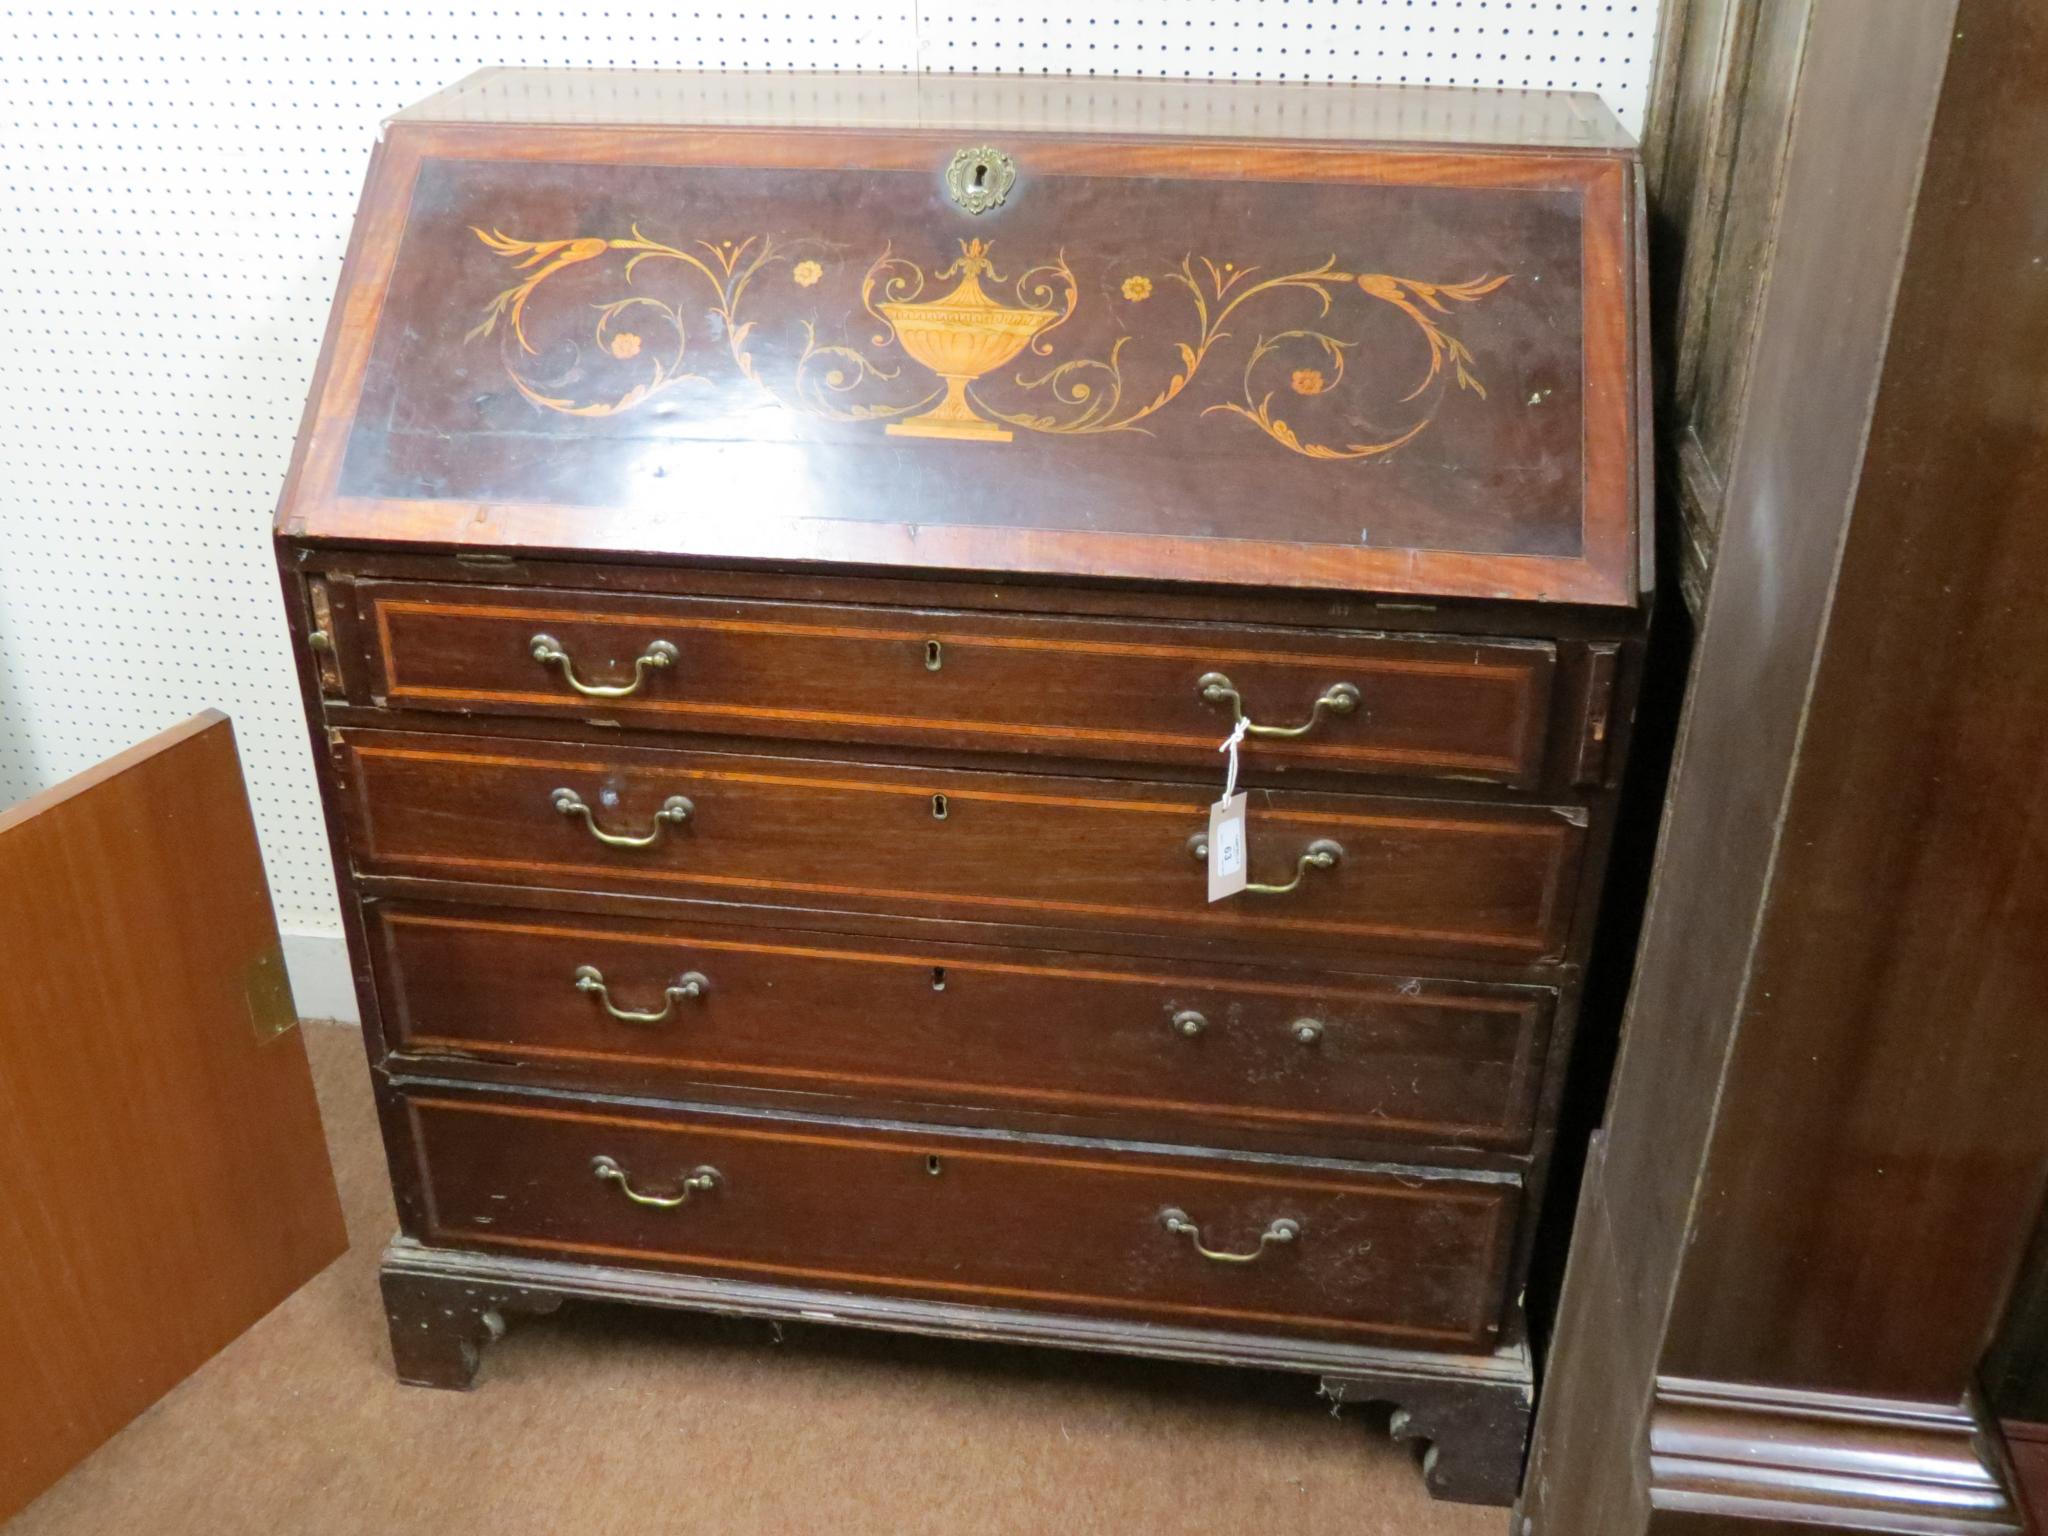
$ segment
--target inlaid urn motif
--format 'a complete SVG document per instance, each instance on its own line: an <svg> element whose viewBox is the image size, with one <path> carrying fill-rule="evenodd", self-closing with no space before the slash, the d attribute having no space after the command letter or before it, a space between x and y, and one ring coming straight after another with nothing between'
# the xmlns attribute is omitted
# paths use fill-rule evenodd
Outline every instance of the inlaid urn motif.
<svg viewBox="0 0 2048 1536"><path fill-rule="evenodd" d="M894 328L905 353L944 380L945 396L929 411L888 425L886 432L896 435L1010 442L1013 433L977 413L966 395L969 383L1014 359L1033 337L1063 317L1057 310L1003 306L987 295L978 280L985 272L998 283L984 240L962 241L960 258L935 276L942 281L959 273L960 283L943 297L922 302L885 302L876 307Z"/></svg>
<svg viewBox="0 0 2048 1536"><path fill-rule="evenodd" d="M879 328L865 342L838 329L820 330L831 269L817 236L787 246L765 233L675 246L647 237L635 223L626 239L587 236L531 241L472 225L479 240L526 274L493 298L467 340L498 337L511 383L537 409L593 419L636 410L663 393L709 387L685 332L699 301L668 287L635 288L635 274L651 264L683 269L710 286L710 312L733 371L784 410L821 420L875 426L900 436L1008 444L1017 430L1055 439L1150 432L1235 336L1240 338L1235 395L1211 393L1196 418L1237 417L1291 453L1322 462L1372 460L1396 452L1429 428L1452 390L1486 399L1473 353L1447 326L1456 309L1477 304L1511 280L1506 273L1447 283L1354 269L1331 253L1313 265L1266 266L1190 254L1146 272L1106 272L1099 281L1128 308L1105 346L1051 340L1081 309L1083 285L1062 251L1010 278L995 270L987 240L962 240L951 264L932 273L888 243L859 278L857 305ZM529 303L558 273L623 255L619 284L587 304L587 338L548 358L528 334ZM1406 318L1419 344L1405 393L1385 369L1353 366L1368 342L1355 317L1338 321L1340 301L1352 290ZM780 266L809 314L761 296L763 274ZM1028 349L1042 364L1011 375L1006 368ZM608 374L634 380L622 390L587 387ZM1316 402L1308 427L1281 413ZM958 278L949 293L926 299L925 288ZM755 350L779 331L781 346Z"/></svg>

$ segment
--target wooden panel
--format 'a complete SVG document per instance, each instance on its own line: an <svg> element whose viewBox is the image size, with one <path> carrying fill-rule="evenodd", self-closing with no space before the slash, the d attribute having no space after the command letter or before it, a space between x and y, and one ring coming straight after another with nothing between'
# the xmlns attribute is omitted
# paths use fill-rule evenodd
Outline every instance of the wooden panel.
<svg viewBox="0 0 2048 1536"><path fill-rule="evenodd" d="M1838 416L1754 417L1753 561L1788 543L1800 553L1764 568L1804 584L1729 607L1736 670L1712 700L1724 709L1746 672L1744 721L1763 697L1751 659L1767 657L1786 757L1764 761L1782 786L1763 899L1768 920L1740 924L1747 989L1735 1016L1664 1358L1670 1372L1948 1401L1976 1370L2030 1237L2048 1175L2048 946L2048 616L2037 596L2048 575L2048 525L2036 512L2048 482L2048 371L1978 367L1988 348L2048 342L2048 289L2036 284L1999 314L1955 305L1957 291L1986 291L2036 269L2048 184L2030 170L2048 156L2048 10L1966 1L1939 37L1951 50L1930 142L1894 147L1919 187L1903 269L1891 258L1857 275L1873 296L1897 295L1873 407L1864 375L1844 379ZM1814 648L1786 649L1793 593L1822 624ZM1809 501L1782 467L1798 459L1812 477L1842 476ZM1843 241L1827 241L1834 270L1809 273L1817 287L1844 278ZM1768 380L1786 398L1805 358ZM1864 127L1896 110L1889 104L1857 112ZM1871 45L1841 21L1850 56ZM1941 622L1902 628L1898 616L1918 611ZM1932 32L1895 22L1885 38ZM1693 734L1729 717L1694 717Z"/></svg>
<svg viewBox="0 0 2048 1536"><path fill-rule="evenodd" d="M681 1093L689 1085L734 1085L926 1104L928 1113L977 1105L1069 1115L1090 1131L1202 1141L1233 1125L1276 1138L1524 1147L1529 1138L1550 1012L1549 992L1239 967L1152 965L1079 955L633 922L589 917L380 903L369 917L388 1048L446 1063L484 1058L521 1063L523 1081L572 1080L618 1091ZM658 1023L618 1021L605 1002L625 1012L665 1012ZM668 996L691 972L703 978L701 995ZM576 985L583 967L598 971L605 997Z"/></svg>
<svg viewBox="0 0 2048 1536"><path fill-rule="evenodd" d="M408 583L362 583L359 598L369 619L373 687L380 701L401 708L591 719L644 729L708 731L1211 764L1233 718L1227 705L1204 702L1198 680L1223 673L1257 723L1293 727L1310 720L1326 690L1349 684L1357 701L1349 714L1325 712L1302 740L1247 739L1245 761L1529 784L1540 774L1556 649L1552 643L1411 638L1339 632L1015 618L961 612L593 594ZM607 701L578 695L559 665L539 662L531 647L541 634L558 641L583 685L631 685L638 660L660 641L675 647L673 664L645 670L632 697Z"/></svg>
<svg viewBox="0 0 2048 1536"><path fill-rule="evenodd" d="M1207 902L1205 870L1190 841L1205 833L1214 788L858 765L841 762L342 731L355 854L362 872L938 917L1068 925L1252 942L1532 960L1557 953L1565 940L1583 833L1576 811L1262 790L1249 818L1252 878L1274 885L1290 879L1318 840L1336 840L1344 854L1334 869L1307 871L1291 893ZM581 815L556 810L556 790L571 790L609 836L657 836L648 847L604 846ZM687 824L657 824L657 813L676 795L693 805Z"/></svg>
<svg viewBox="0 0 2048 1536"><path fill-rule="evenodd" d="M1793 120L1775 245L1728 482L1725 541L1711 587L1600 1168L1579 1222L1614 1245L1605 1274L1574 1259L1524 1509L1536 1532L1908 1531L2009 1536L2025 1528L1978 1385L1989 1342L2040 1212L2048 1157L2048 862L2048 522L2039 515L2048 480L2048 286L2037 280L2048 202L2048 10L1990 0L1880 8L1818 0L1790 83Z"/></svg>
<svg viewBox="0 0 2048 1536"><path fill-rule="evenodd" d="M1813 7L1810 0L1675 0L1666 17L1658 84L1644 151L1654 218L1651 295L1656 347L1669 360L1659 414L1667 423L1667 527L1677 535L1679 588L1696 616L1700 610L1720 528L1724 487L1749 368L1763 283L1771 265L1795 85Z"/></svg>
<svg viewBox="0 0 2048 1536"><path fill-rule="evenodd" d="M1749 370L1763 283L1773 257L1786 150L1793 124L1793 86L1812 16L1813 0L1783 0L1759 7L1751 0L1742 8L1755 16L1748 36L1732 44L1726 71L1737 95L1730 112L1730 138L1706 173L1726 180L1715 192L1718 220L1687 250L1692 290L1679 402L1688 428L1716 482L1725 482Z"/></svg>
<svg viewBox="0 0 2048 1536"><path fill-rule="evenodd" d="M226 717L210 711L0 815L0 1166L0 1521L19 1508L342 1251L347 1244L231 733Z"/></svg>
<svg viewBox="0 0 2048 1536"><path fill-rule="evenodd" d="M285 499L280 529L307 537L1197 581L1634 605L1637 596L1631 165L1624 157L1036 140L1017 148L1024 188L979 220L952 205L939 180L955 140L924 133L549 132L400 124L379 154L311 440Z"/></svg>
<svg viewBox="0 0 2048 1536"><path fill-rule="evenodd" d="M1278 1333L1482 1347L1498 1328L1501 1278L1518 1190L1512 1178L1334 1163L1304 1164L1065 1147L1013 1137L870 1129L833 1122L678 1113L655 1118L560 1102L486 1102L422 1091L406 1101L430 1192L432 1241L682 1268L693 1272ZM1293 1241L1267 1244L1254 1263L1214 1262L1163 1225L1165 1210L1182 1210L1216 1250L1255 1251L1275 1220L1299 1225ZM610 1157L638 1193L673 1199L693 1170L715 1168L717 1182L672 1210L643 1207L594 1171L597 1158Z"/></svg>

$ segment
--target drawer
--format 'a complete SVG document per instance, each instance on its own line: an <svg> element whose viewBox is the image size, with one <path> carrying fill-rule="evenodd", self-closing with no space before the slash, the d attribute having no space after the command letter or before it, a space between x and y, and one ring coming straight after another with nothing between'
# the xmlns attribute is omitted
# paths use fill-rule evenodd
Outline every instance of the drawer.
<svg viewBox="0 0 2048 1536"><path fill-rule="evenodd" d="M368 581L359 588L374 694L392 708L601 720L636 729L923 745L948 749L1209 764L1234 718L1227 694L1206 700L1200 682L1214 673L1227 680L1256 725L1314 725L1302 738L1251 737L1246 762L1532 786L1541 776L1556 657L1553 644L1253 627L996 616L965 612ZM633 689L625 698L589 698L575 685ZM1315 704L1331 692L1356 702L1342 714Z"/></svg>
<svg viewBox="0 0 2048 1536"><path fill-rule="evenodd" d="M835 1095L894 1106L969 1107L1071 1117L1095 1134L1196 1141L1231 1127L1276 1141L1449 1144L1517 1151L1528 1145L1554 995L1546 989L1475 986L1288 970L1155 963L979 946L657 924L587 916L395 903L370 908L371 945L387 1046L408 1055L496 1059L621 1092L679 1093L708 1086Z"/></svg>
<svg viewBox="0 0 2048 1536"><path fill-rule="evenodd" d="M1205 863L1190 850L1204 837L1213 786L1197 787L400 733L341 731L354 856L362 873L1079 929L1535 962L1562 950L1581 847L1583 812L1544 808L1260 790L1248 818L1252 879L1290 891L1206 901Z"/></svg>
<svg viewBox="0 0 2048 1536"><path fill-rule="evenodd" d="M1134 1152L1110 1145L697 1111L616 1111L605 1103L523 1097L517 1104L417 1089L406 1105L418 1147L430 1241L668 1267L712 1276L1255 1331L1482 1349L1496 1332L1520 1186L1512 1177L1357 1164ZM1197 1243L1217 1254L1255 1254L1247 1263L1204 1256Z"/></svg>

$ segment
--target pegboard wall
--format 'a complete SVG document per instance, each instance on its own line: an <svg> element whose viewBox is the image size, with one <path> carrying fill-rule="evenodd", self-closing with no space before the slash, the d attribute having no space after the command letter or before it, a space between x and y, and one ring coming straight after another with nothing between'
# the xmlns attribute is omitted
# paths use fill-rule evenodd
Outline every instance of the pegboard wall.
<svg viewBox="0 0 2048 1536"><path fill-rule="evenodd" d="M1593 90L1637 129L1655 40L1656 0L1015 0L680 7L471 4L458 9L342 5L34 4L0 1L0 805L47 786L210 703L233 715L295 983L308 1013L350 1010L329 860L266 539L378 123L387 114L483 65L1044 72L1406 82Z"/></svg>

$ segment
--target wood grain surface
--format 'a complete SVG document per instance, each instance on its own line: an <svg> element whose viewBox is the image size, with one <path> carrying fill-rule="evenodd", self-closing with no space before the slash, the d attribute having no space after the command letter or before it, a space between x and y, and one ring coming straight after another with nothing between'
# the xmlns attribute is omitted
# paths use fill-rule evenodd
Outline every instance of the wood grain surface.
<svg viewBox="0 0 2048 1536"><path fill-rule="evenodd" d="M976 220L949 201L939 177L959 146L950 132L506 126L401 121L379 147L311 416L280 511L279 531L307 539L993 572L1637 605L1639 589L1633 161L1625 155L1035 136L1014 145L1026 190ZM1021 357L991 349L941 375L905 308L950 304L949 335L1015 333ZM936 421L933 402L950 387L955 420Z"/></svg>
<svg viewBox="0 0 2048 1536"><path fill-rule="evenodd" d="M1246 956L1291 947L1533 960L1556 956L1567 938L1584 833L1583 811L1263 790L1248 819L1252 880L1296 889L1211 904L1192 840L1205 836L1213 788L869 766L839 761L475 740L452 736L343 731L353 846L361 873L765 903L770 905L1163 932L1230 940ZM1335 868L1299 870L1303 856L1330 839L1343 850ZM692 807L685 822L657 820L678 795ZM559 813L556 791L577 795L589 815ZM644 847L608 846L596 834L653 839Z"/></svg>
<svg viewBox="0 0 2048 1536"><path fill-rule="evenodd" d="M1378 633L1000 617L961 611L654 597L369 581L356 587L375 698L393 708L603 721L638 730L694 731L1187 763L1210 769L1235 717L1228 704L1205 700L1199 682L1219 673L1238 691L1242 712L1261 726L1314 728L1298 739L1249 738L1242 749L1247 762L1530 786L1542 771L1557 647L1552 642L1397 637ZM634 687L638 659L663 642L675 648L672 663L642 670L631 695L596 700L577 692L563 666L584 686ZM1317 699L1343 686L1354 691L1346 712L1316 712ZM568 663L541 664L531 647L538 635L555 640Z"/></svg>
<svg viewBox="0 0 2048 1536"><path fill-rule="evenodd" d="M1350 1152L1397 1143L1522 1151L1530 1141L1554 992L1284 968L1144 963L1102 956L797 932L770 934L709 923L657 924L611 918L387 901L367 913L388 1045L411 1071L438 1071L487 1059L515 1066L518 1081L694 1097L713 1087L818 1095L944 1121L971 1107L1053 1116L1064 1131L1211 1142L1226 1134L1294 1149ZM602 995L577 981L594 970Z"/></svg>
<svg viewBox="0 0 2048 1536"><path fill-rule="evenodd" d="M2048 1183L2048 860L2048 519L2048 376L2037 363L2048 332L2040 237L2048 217L2048 10L1990 0L1885 8L1812 0L1772 22L1798 22L1797 50L1758 53L1747 94L1762 127L1792 116L1785 170L1770 187L1771 253L1727 476L1725 509L1603 1151L1587 1184L1523 1511L1536 1536L1903 1530L2009 1536L2026 1528L1978 1385Z"/></svg>
<svg viewBox="0 0 2048 1536"><path fill-rule="evenodd" d="M614 1106L530 1096L494 1101L417 1087L405 1099L431 1204L431 1243L644 1265L839 1290L868 1291L1355 1341L1483 1349L1500 1326L1499 1279L1507 1260L1520 1186L1511 1176L1170 1154L1084 1144L1063 1147L1019 1137ZM1178 1209L1200 1229L1194 1235L1168 1229L1165 1212ZM1280 1221L1295 1225L1291 1241L1261 1242ZM683 1201L667 1209L634 1201L625 1189L647 1198ZM611 1159L617 1178L596 1176L597 1159ZM1217 1252L1255 1258L1205 1258L1194 1238Z"/></svg>
<svg viewBox="0 0 2048 1536"><path fill-rule="evenodd" d="M210 711L1 814L0 821L0 1127L0 1519L12 1513L345 1249L346 1240L229 722Z"/></svg>

